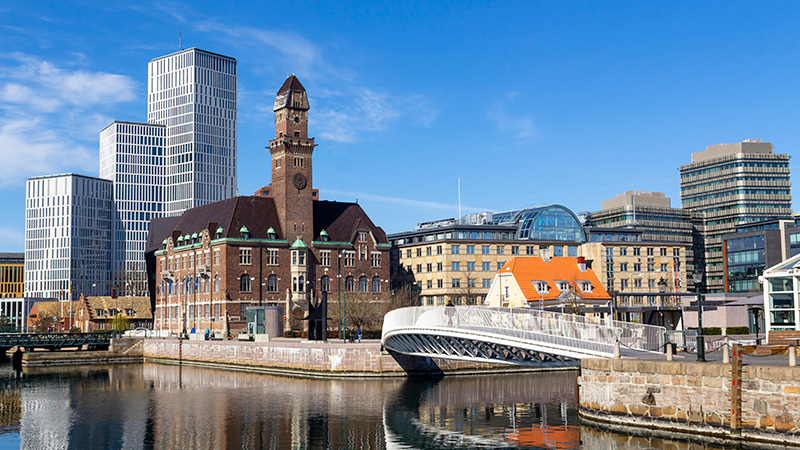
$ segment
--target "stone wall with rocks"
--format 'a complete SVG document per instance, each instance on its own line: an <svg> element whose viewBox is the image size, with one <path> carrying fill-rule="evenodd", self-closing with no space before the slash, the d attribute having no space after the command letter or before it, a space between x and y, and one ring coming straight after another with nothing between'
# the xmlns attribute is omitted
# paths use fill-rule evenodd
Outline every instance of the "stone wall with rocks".
<svg viewBox="0 0 800 450"><path fill-rule="evenodd" d="M581 364L579 396L581 415L592 421L670 430L702 435L726 441L757 441L796 445L800 446L800 367L758 366L744 366L742 373L742 427L739 431L731 429L731 364L666 361L647 361L616 359L584 359Z"/></svg>
<svg viewBox="0 0 800 450"><path fill-rule="evenodd" d="M379 343L347 344L331 341L324 343L285 339L278 339L267 342L227 341L193 341L173 339L146 339L143 345L144 360L167 362L181 361L197 365L233 368L244 368L248 370L312 375L317 374L340 375L355 374L366 376L405 376L409 374L429 374L455 372L510 372L531 369L518 367L437 359L410 357L382 352Z"/></svg>

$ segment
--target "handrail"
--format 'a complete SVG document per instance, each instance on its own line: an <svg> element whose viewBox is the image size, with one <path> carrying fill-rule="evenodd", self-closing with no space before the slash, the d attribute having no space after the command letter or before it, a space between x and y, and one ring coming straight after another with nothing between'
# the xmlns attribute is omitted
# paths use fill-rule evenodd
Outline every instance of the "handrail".
<svg viewBox="0 0 800 450"><path fill-rule="evenodd" d="M665 328L656 326L619 321L605 320L576 315L525 308L508 308L473 306L425 306L401 308L391 311L385 315L382 336L382 344L386 342L387 337L405 330L410 331L423 329L436 330L461 330L480 333L484 335L549 343L601 354L611 354L616 341L630 349L653 352L662 352L664 347Z"/></svg>

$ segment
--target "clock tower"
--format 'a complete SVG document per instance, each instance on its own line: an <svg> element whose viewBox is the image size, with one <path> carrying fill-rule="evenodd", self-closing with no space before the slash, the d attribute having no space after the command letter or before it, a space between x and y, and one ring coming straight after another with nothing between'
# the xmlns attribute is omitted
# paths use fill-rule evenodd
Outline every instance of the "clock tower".
<svg viewBox="0 0 800 450"><path fill-rule="evenodd" d="M314 139L308 137L308 116L309 104L305 89L295 75L290 75L278 91L274 104L276 136L269 144L272 179L270 189L270 195L274 200L278 216L280 220L284 236L290 243L298 239L310 244L313 236L312 154L315 146Z"/></svg>

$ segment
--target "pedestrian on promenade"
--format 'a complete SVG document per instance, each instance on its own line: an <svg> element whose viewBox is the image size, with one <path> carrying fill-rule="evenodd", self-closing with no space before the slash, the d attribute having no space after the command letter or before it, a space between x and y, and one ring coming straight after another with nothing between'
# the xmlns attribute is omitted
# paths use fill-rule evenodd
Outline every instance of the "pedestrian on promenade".
<svg viewBox="0 0 800 450"><path fill-rule="evenodd" d="M361 343L362 337L362 331L360 327L361 326L358 326L356 331L357 335L358 342Z"/></svg>
<svg viewBox="0 0 800 450"><path fill-rule="evenodd" d="M210 335L210 331L209 328L206 328L205 331L205 340L209 340Z"/></svg>
<svg viewBox="0 0 800 450"><path fill-rule="evenodd" d="M455 307L451 300L448 300L448 301L445 307L445 314L447 318L447 326L454 326Z"/></svg>

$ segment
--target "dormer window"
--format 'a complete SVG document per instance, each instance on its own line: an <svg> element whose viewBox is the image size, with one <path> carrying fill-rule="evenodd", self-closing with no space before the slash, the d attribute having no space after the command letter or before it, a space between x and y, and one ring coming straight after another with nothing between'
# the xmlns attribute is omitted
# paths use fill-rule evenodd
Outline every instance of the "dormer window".
<svg viewBox="0 0 800 450"><path fill-rule="evenodd" d="M358 232L358 241L361 242L366 242L367 240L368 233L365 231L362 231Z"/></svg>
<svg viewBox="0 0 800 450"><path fill-rule="evenodd" d="M297 265L305 265L305 251L301 250L295 250L293 251L292 252L292 264Z"/></svg>
<svg viewBox="0 0 800 450"><path fill-rule="evenodd" d="M532 283L539 294L546 294L549 292L548 289L548 283L545 281L538 280L536 281L532 281Z"/></svg>
<svg viewBox="0 0 800 450"><path fill-rule="evenodd" d="M323 229L320 233L320 241L324 242L328 242L330 239L330 238L327 232Z"/></svg>
<svg viewBox="0 0 800 450"><path fill-rule="evenodd" d="M248 239L250 238L250 234L249 231L246 226L242 226L240 230L241 236L244 239Z"/></svg>
<svg viewBox="0 0 800 450"><path fill-rule="evenodd" d="M578 283L580 287L581 290L586 293L591 293L592 291L592 285L590 281L584 280L579 280Z"/></svg>
<svg viewBox="0 0 800 450"><path fill-rule="evenodd" d="M559 290L564 291L569 290L569 282L564 280L559 280L557 281L556 282L556 286L557 284Z"/></svg>
<svg viewBox="0 0 800 450"><path fill-rule="evenodd" d="M275 240L277 235L274 229L275 228L270 227L267 231L267 233L268 239L273 240Z"/></svg>
<svg viewBox="0 0 800 450"><path fill-rule="evenodd" d="M169 239L164 239L162 243L162 247L160 248L165 249L167 248L168 240Z"/></svg>
<svg viewBox="0 0 800 450"><path fill-rule="evenodd" d="M221 239L224 231L222 227L218 227L218 228L215 233L215 239Z"/></svg>

